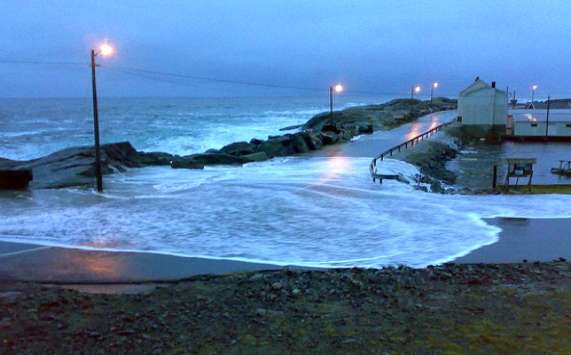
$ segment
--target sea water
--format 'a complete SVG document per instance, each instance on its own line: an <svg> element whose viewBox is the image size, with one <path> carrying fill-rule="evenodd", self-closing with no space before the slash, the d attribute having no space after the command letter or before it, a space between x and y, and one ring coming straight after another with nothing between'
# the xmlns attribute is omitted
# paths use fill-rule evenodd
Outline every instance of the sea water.
<svg viewBox="0 0 571 355"><path fill-rule="evenodd" d="M419 267L448 261L497 240L500 228L486 224L484 219L498 216L544 218L571 217L569 196L469 196L432 194L419 191L414 186L392 181L374 185L368 174L369 156L349 156L341 154L329 156L306 155L280 158L239 167L219 166L198 170L174 170L164 166L135 169L105 177L105 193L100 195L85 187L0 194L0 236L2 240L109 250L130 250L273 263L281 265L374 267L401 264ZM295 102L290 99L271 98L260 108L245 99L237 99L233 105L223 100L190 104L183 99L130 99L125 103L116 102L104 117L113 122L124 124L123 129L109 126L103 131L109 141L130 139L138 149L185 153L220 147L228 142L277 133L280 127L302 123L324 108L317 102ZM1 108L2 127L10 127L0 133L0 156L15 158L34 158L68 145L70 140L75 144L89 144L89 107L79 110L80 102L48 101L41 102L40 107L13 102L11 109ZM375 142L372 151L397 143L415 131L420 131L454 117L453 113L431 115L393 131L376 133L348 144ZM405 162L388 159L381 166L388 172L399 172L413 180L418 170ZM68 123L75 120L73 113L83 112L84 125ZM18 123L5 121L6 116L19 118ZM188 120L176 120L178 114ZM202 119L189 119L194 115Z"/></svg>

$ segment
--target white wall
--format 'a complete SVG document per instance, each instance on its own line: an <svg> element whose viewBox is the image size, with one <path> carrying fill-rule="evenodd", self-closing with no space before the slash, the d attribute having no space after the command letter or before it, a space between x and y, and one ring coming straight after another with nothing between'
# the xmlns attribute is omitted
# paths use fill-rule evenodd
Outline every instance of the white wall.
<svg viewBox="0 0 571 355"><path fill-rule="evenodd" d="M546 122L536 122L536 123L521 121L515 121L514 124L514 135L519 136L546 136ZM571 122L549 122L549 136L571 137Z"/></svg>
<svg viewBox="0 0 571 355"><path fill-rule="evenodd" d="M458 113L462 118L462 123L466 125L506 125L507 107L504 93L493 88L489 88L487 89L482 89L471 93L466 96L460 96L458 104Z"/></svg>

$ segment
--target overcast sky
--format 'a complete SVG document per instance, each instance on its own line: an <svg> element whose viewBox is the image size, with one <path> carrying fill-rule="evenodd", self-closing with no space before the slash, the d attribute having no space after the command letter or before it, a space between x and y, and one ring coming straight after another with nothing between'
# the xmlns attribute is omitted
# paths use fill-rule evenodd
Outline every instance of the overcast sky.
<svg viewBox="0 0 571 355"><path fill-rule="evenodd" d="M90 96L89 68L84 65L30 65L1 63L2 60L21 60L88 63L90 48L103 39L111 41L118 49L115 59L102 59L99 79L102 96L200 96L244 94L291 94L291 90L264 89L187 80L170 83L158 81L156 76L144 79L116 70L120 68L139 68L232 80L259 82L288 86L321 88L338 81L346 83L348 90L378 93L407 93L411 85L417 83L426 86L433 80L441 82L443 94L454 94L478 75L484 79L497 81L500 87L515 87L523 96L532 83L538 83L542 94L571 96L571 2L567 0L526 1L522 0L448 0L416 1L396 0L166 0L162 1L142 0L0 0L0 96Z"/></svg>

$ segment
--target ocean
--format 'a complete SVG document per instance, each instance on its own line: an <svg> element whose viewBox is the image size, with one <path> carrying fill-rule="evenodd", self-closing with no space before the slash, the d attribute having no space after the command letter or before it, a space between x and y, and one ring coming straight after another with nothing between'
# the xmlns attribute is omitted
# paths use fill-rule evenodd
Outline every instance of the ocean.
<svg viewBox="0 0 571 355"><path fill-rule="evenodd" d="M165 167L133 169L105 177L105 193L99 195L89 188L73 188L0 193L0 240L91 249L141 251L179 255L319 267L375 267L402 264L418 267L450 261L497 240L500 229L485 222L485 218L502 217L554 218L571 217L571 196L469 196L432 194L419 191L413 186L392 181L374 185L369 176L368 165L375 153L435 124L454 119L454 112L430 115L391 131L380 131L348 143L345 147L363 147L358 155L335 153L339 146L332 148L332 154L285 157L239 167L217 166L199 170L176 170ZM179 98L101 99L102 142L129 140L140 150L188 154L222 146L230 142L277 134L280 128L303 123L315 114L328 108L321 98L273 98L189 99ZM92 144L91 102L87 99L2 99L0 103L0 158L31 159L71 146ZM412 179L419 172L415 167L400 161L387 159L382 169L402 173ZM346 98L338 102L338 108L384 101L389 98Z"/></svg>
<svg viewBox="0 0 571 355"><path fill-rule="evenodd" d="M129 141L140 151L159 151L183 155L201 152L212 148L217 149L229 143L257 138L265 139L269 135L281 134L278 129L304 123L315 114L329 110L328 98L312 97L245 97L239 98L105 98L99 99L101 142ZM0 157L12 159L33 159L67 147L93 144L93 120L91 98L62 98L58 99L0 99ZM352 97L338 97L337 109L379 100L384 101L390 98Z"/></svg>

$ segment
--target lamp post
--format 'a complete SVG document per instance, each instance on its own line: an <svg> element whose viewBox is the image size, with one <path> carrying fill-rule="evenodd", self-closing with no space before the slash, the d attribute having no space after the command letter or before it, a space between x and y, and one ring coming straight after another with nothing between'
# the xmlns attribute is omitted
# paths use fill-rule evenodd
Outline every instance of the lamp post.
<svg viewBox="0 0 571 355"><path fill-rule="evenodd" d="M413 99L415 94L419 94L421 90L421 87L419 85L415 85L411 87L411 99Z"/></svg>
<svg viewBox="0 0 571 355"><path fill-rule="evenodd" d="M96 81L96 56L100 55L104 57L110 56L114 53L114 49L108 43L103 43L96 52L93 48L91 51L91 62L92 84L93 111L94 121L94 130L95 152L95 172L98 192L103 192L103 186L101 166L100 140L99 125L98 105Z"/></svg>
<svg viewBox="0 0 571 355"><path fill-rule="evenodd" d="M434 82L431 86L430 100L431 104L433 103L433 99L434 91L435 90L439 87L439 83L438 82Z"/></svg>
<svg viewBox="0 0 571 355"><path fill-rule="evenodd" d="M335 94L340 94L344 89L343 85L339 84L335 84L337 85L331 86L329 87L330 105L330 115L333 115L333 111L334 97Z"/></svg>
<svg viewBox="0 0 571 355"><path fill-rule="evenodd" d="M531 95L532 93L531 103L534 108L535 108L534 103L534 99L536 90L538 89L538 85L534 85L530 88L532 89Z"/></svg>

